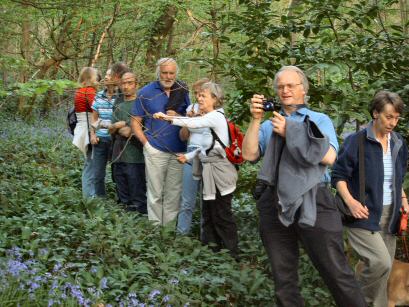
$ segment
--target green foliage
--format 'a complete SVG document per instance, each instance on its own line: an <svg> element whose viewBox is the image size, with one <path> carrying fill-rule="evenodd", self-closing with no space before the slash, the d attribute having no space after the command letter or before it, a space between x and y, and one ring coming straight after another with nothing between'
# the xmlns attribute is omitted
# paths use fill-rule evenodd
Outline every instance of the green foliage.
<svg viewBox="0 0 409 307"><path fill-rule="evenodd" d="M67 90L74 89L79 86L77 82L62 79L58 80L45 80L37 79L28 82L22 83L16 83L14 91L10 92L9 95L15 94L20 96L29 97L31 98L40 95L42 95L50 91L54 91L57 95L61 95Z"/></svg>
<svg viewBox="0 0 409 307"><path fill-rule="evenodd" d="M382 88L398 92L405 98L409 98L407 88L409 57L405 56L409 53L408 38L401 27L395 24L387 24L382 16L392 1L379 1L343 2L336 0L300 1L298 6L282 13L274 1L264 1L240 1L245 10L230 13L230 32L242 34L242 40L231 40L226 43L229 48L223 55L224 74L233 78L237 91L233 97L234 111L242 114L246 108L240 103L251 97L253 93L272 94L272 78L279 67L295 63L306 71L311 82L310 94L312 107L323 111L332 116L338 132L342 132L346 122L355 120L361 123L369 120L368 105L375 92Z"/></svg>
<svg viewBox="0 0 409 307"><path fill-rule="evenodd" d="M214 253L194 238L177 236L173 225L163 228L153 226L145 217L123 211L114 201L114 188L109 184L109 199L82 200L80 186L82 157L71 144L60 117L36 122L31 126L20 120L13 120L3 113L0 137L0 161L3 166L0 170L0 272L2 276L0 284L0 300L10 305L20 302L22 306L35 302L41 306L50 303L77 306L83 302L120 304L130 304L132 299L151 304L181 306L188 302L192 305L202 305L273 306L273 286L269 276L267 258L258 235L257 216L254 202L246 192L235 199L233 206L238 225L242 258L240 263L236 263L226 252ZM319 278L312 279L307 276L317 274L308 261L303 259L301 276L305 276L306 298L308 303L312 297L322 304L329 306L332 301ZM254 170L251 165L242 169L242 175L253 174Z"/></svg>

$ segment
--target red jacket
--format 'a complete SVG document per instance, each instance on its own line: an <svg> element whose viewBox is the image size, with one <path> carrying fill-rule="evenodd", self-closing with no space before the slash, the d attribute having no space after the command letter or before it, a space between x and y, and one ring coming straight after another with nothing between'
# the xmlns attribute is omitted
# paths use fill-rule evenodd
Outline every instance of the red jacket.
<svg viewBox="0 0 409 307"><path fill-rule="evenodd" d="M96 89L92 87L85 87L78 89L75 93L74 102L75 108L75 112L84 112L88 110L88 112L92 112L92 108L91 107L94 101L94 100L96 93Z"/></svg>

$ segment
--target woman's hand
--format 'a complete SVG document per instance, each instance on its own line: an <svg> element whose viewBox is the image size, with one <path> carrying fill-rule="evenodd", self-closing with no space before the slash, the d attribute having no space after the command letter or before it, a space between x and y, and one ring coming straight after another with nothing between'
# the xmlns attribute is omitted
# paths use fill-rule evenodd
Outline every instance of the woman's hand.
<svg viewBox="0 0 409 307"><path fill-rule="evenodd" d="M162 120L171 121L170 115L169 117L168 115L161 112L156 112L158 113L153 114L153 118L156 119Z"/></svg>
<svg viewBox="0 0 409 307"><path fill-rule="evenodd" d="M99 139L96 135L95 133L91 133L90 137L90 141L92 145L94 145L98 144L99 140Z"/></svg>
<svg viewBox="0 0 409 307"><path fill-rule="evenodd" d="M183 154L178 154L177 158L178 162L182 163L183 164L187 162L187 159L185 155Z"/></svg>
<svg viewBox="0 0 409 307"><path fill-rule="evenodd" d="M368 219L369 215L369 211L367 207L363 205L358 201L353 198L347 202L346 203L348 206L351 212L352 216L358 219Z"/></svg>

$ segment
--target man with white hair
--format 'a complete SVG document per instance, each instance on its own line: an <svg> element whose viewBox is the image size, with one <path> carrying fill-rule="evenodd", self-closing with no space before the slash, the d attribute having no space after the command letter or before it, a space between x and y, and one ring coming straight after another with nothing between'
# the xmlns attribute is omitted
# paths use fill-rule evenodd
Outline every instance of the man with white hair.
<svg viewBox="0 0 409 307"><path fill-rule="evenodd" d="M171 58L161 58L157 63L156 67L157 81L151 82L140 90L132 110L132 130L143 145L147 180L147 196L148 218L158 224L164 225L176 218L179 210L182 182L183 165L177 161L177 153L186 152L186 143L179 138L180 127L174 126L165 121L154 119L151 115L158 112L162 112L168 115L185 115L186 110L190 103L188 92L185 83L177 80L178 66L175 60Z"/></svg>
<svg viewBox="0 0 409 307"><path fill-rule="evenodd" d="M278 306L304 306L304 301L301 295L298 278L299 242L301 242L306 252L328 287L337 305L348 307L364 307L366 303L344 253L343 240L343 229L340 216L335 206L333 197L329 189L330 178L327 167L335 162L338 143L333 125L328 115L310 110L305 104L308 91L308 81L303 71L295 66L284 66L275 75L274 86L281 103L281 112L273 112L273 118L261 124L266 109L266 102L263 95L255 94L251 100L250 110L252 118L243 142L243 158L250 161L255 161L264 156L255 191L259 215L260 233L272 270L275 287L275 294Z"/></svg>

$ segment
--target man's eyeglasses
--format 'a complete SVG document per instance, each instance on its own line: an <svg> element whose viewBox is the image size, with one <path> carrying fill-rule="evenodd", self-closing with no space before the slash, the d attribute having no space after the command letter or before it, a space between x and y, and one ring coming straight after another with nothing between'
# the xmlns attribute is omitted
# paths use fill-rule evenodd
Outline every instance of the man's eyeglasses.
<svg viewBox="0 0 409 307"><path fill-rule="evenodd" d="M301 83L296 83L298 84L291 83L289 84L283 84L277 85L277 90L279 91L283 91L286 87L291 91L293 91L296 87L297 86L303 84Z"/></svg>

